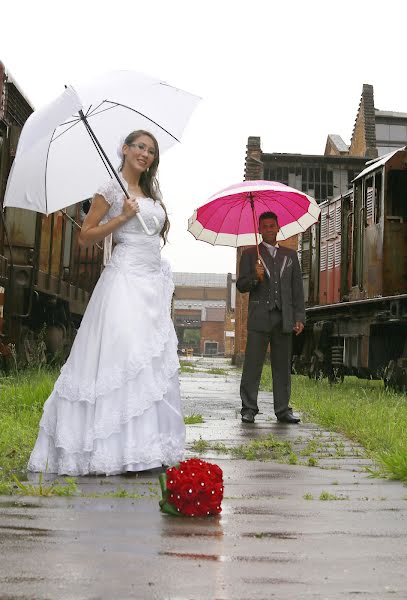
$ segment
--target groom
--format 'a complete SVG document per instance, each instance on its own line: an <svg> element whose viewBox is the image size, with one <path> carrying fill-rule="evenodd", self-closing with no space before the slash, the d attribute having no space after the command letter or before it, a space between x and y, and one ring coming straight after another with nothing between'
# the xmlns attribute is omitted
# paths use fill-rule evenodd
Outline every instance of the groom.
<svg viewBox="0 0 407 600"><path fill-rule="evenodd" d="M239 276L236 285L241 293L249 292L248 331L246 350L240 389L242 404L241 414L243 423L253 423L258 410L257 398L262 370L269 342L271 347L271 360L273 387L274 411L279 422L293 424L298 423L300 419L294 416L289 405L291 386L291 363L292 335L293 329L298 336L303 330L305 319L304 296L301 272L296 251L278 245L276 240L279 229L277 216L272 211L260 214L259 223L259 231L264 241L259 245L260 263L257 258L256 246L243 251L240 263Z"/></svg>

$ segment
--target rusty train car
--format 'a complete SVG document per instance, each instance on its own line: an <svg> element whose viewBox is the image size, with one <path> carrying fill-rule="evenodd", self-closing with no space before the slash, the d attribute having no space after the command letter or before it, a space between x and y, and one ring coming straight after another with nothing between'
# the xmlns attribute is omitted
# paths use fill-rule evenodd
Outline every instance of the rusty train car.
<svg viewBox="0 0 407 600"><path fill-rule="evenodd" d="M320 204L321 212L320 222L299 237L299 255L302 266L306 304L307 323L304 333L295 343L293 362L294 370L315 377L326 376L333 380L342 379L344 375L351 374L361 377L383 378L386 386L399 391L407 392L407 146L370 162L353 182L353 187L348 193Z"/></svg>
<svg viewBox="0 0 407 600"><path fill-rule="evenodd" d="M20 133L25 122L34 108L0 61L0 201L1 205L0 230L0 367L7 367L12 359L28 364L37 359L42 347L49 360L59 354L64 359L72 344L76 331L104 262L104 249L101 244L85 249L79 247L77 239L87 206L86 202L76 203L64 210L48 216L25 210L7 207L3 212L3 201L8 176L15 156Z"/></svg>

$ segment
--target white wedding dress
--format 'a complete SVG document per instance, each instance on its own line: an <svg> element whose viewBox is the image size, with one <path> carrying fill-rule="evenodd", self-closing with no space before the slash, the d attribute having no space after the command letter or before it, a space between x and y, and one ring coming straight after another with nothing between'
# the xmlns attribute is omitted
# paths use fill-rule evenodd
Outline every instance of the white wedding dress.
<svg viewBox="0 0 407 600"><path fill-rule="evenodd" d="M112 475L128 471L138 471L175 463L182 459L185 445L185 428L182 415L178 371L177 340L170 313L174 287L169 265L161 259L159 234L149 237L144 232L135 216L114 232L113 237L116 247L94 290L68 359L44 407L39 434L28 465L30 471L71 475L100 474ZM98 190L111 205L104 222L121 213L124 195L118 183L112 180ZM152 217L156 216L162 226L165 215L160 203L146 198L139 198L140 211L148 227L154 229Z"/></svg>

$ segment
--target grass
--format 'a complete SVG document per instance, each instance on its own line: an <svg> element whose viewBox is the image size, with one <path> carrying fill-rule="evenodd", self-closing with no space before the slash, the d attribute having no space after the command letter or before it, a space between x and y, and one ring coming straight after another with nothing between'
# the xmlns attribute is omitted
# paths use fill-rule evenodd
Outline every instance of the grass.
<svg viewBox="0 0 407 600"><path fill-rule="evenodd" d="M228 373L229 372L225 369L221 368L212 368L205 371L205 372L209 374L216 375L227 375Z"/></svg>
<svg viewBox="0 0 407 600"><path fill-rule="evenodd" d="M49 485L43 485L43 479L41 472L38 485L23 483L15 476L13 478L16 484L17 488L19 494L27 496L40 496L44 497L55 496L68 496L79 495L80 493L75 479L70 477L63 478L63 484L61 484L59 480L55 480Z"/></svg>
<svg viewBox="0 0 407 600"><path fill-rule="evenodd" d="M196 363L192 361L191 361L180 359L180 363L181 367L194 367L194 366Z"/></svg>
<svg viewBox="0 0 407 600"><path fill-rule="evenodd" d="M248 443L237 446L227 446L223 443L211 443L205 440L201 437L191 444L191 450L195 453L202 454L210 450L225 454L229 454L234 457L249 460L258 460L263 461L279 459L285 459L291 464L297 464L298 460L296 455L292 452L292 448L289 441L282 441L277 438L272 433L263 438L259 438Z"/></svg>
<svg viewBox="0 0 407 600"><path fill-rule="evenodd" d="M348 496L344 496L336 495L330 493L326 491L322 491L319 497L320 501L333 501L344 500L348 500L349 498Z"/></svg>
<svg viewBox="0 0 407 600"><path fill-rule="evenodd" d="M0 378L0 493L10 493L16 484L13 476L26 472L27 463L38 433L38 427L42 412L44 402L52 390L56 376L56 372L43 370L44 371L28 371L23 374Z"/></svg>
<svg viewBox="0 0 407 600"><path fill-rule="evenodd" d="M210 445L210 443L201 437L197 440L194 440L191 445L191 450L195 453L200 454L204 453L209 449Z"/></svg>
<svg viewBox="0 0 407 600"><path fill-rule="evenodd" d="M196 369L188 365L185 365L181 363L180 370L181 373L193 373L197 372Z"/></svg>
<svg viewBox="0 0 407 600"><path fill-rule="evenodd" d="M360 380L355 377L347 377L342 384L331 385L325 380L311 380L304 376L297 375L292 377L292 401L296 409L301 411L305 419L318 423L329 430L343 433L350 439L365 448L369 456L377 463L380 475L407 482L407 437L406 433L407 413L407 396L384 390L383 382L377 381ZM270 390L272 386L270 368L265 367L262 374L261 389ZM332 442L336 457L345 456L345 448L341 441ZM315 439L303 454L310 454L318 448L319 441Z"/></svg>
<svg viewBox="0 0 407 600"><path fill-rule="evenodd" d="M184 416L184 422L186 425L195 424L199 424L204 423L204 419L203 419L202 415L198 414L190 414L192 415Z"/></svg>

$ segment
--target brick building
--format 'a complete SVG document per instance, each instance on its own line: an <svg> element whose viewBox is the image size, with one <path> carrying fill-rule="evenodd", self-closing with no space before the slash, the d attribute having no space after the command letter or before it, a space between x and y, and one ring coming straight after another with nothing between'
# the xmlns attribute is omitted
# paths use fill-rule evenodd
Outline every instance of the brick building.
<svg viewBox="0 0 407 600"><path fill-rule="evenodd" d="M353 180L363 169L368 161L407 144L407 114L379 110L374 107L374 95L373 86L364 83L352 134L350 145L346 144L339 134L328 134L323 155L311 155L280 153L267 153L262 151L260 137L249 137L246 149L245 168L244 176L245 180L263 179L273 181L278 181L309 194L319 202L337 197L347 192ZM303 273L304 289L306 301L309 293L308 283L311 270L320 266L310 264L310 246L316 242L316 229L315 225L301 236L295 236L281 243L298 251ZM246 333L248 294L238 294L236 298L235 317L236 321L234 362L239 365L243 360L247 337ZM240 258L243 248L237 250L237 277Z"/></svg>
<svg viewBox="0 0 407 600"><path fill-rule="evenodd" d="M174 273L175 291L173 305L173 319L179 343L179 351L184 352L188 349L192 349L194 354L232 356L234 352L234 337L235 323L234 319L235 297L235 278L230 274L196 273Z"/></svg>

